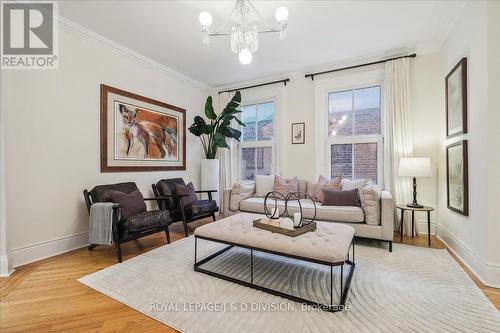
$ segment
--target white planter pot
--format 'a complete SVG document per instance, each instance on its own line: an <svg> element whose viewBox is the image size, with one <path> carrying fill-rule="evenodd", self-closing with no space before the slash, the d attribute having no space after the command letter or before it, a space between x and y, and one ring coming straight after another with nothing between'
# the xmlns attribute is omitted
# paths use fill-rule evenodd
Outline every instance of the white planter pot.
<svg viewBox="0 0 500 333"><path fill-rule="evenodd" d="M219 177L220 163L219 159L201 159L201 190L219 190ZM221 195L217 192L212 194L214 200L215 199L220 208L219 201L219 195Z"/></svg>

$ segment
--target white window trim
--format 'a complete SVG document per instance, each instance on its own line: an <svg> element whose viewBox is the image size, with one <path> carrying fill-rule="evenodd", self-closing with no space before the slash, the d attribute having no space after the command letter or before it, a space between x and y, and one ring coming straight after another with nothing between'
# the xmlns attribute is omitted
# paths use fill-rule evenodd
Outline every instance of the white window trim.
<svg viewBox="0 0 500 333"><path fill-rule="evenodd" d="M259 104L270 102L274 103L275 112L273 122L273 140L251 141L240 141L237 146L238 152L238 180L241 180L241 148L249 148L272 147L272 155L271 174L275 174L277 169L276 170L277 161L277 154L276 143L279 136L278 126L278 122L279 98L275 95L264 97L266 96L256 97L251 99L247 98L243 99L240 105L243 106ZM256 119L258 122L258 114Z"/></svg>
<svg viewBox="0 0 500 333"><path fill-rule="evenodd" d="M315 169L316 177L320 175L330 175L331 169L331 144L354 143L364 143L377 142L377 176L379 184L383 186L384 182L384 162L383 164L384 142L383 137L385 120L384 95L384 71L382 68L361 73L341 75L334 78L317 81L315 84L315 123L316 127L315 140L315 155L317 160ZM329 93L337 91L342 91L369 87L372 86L381 86L381 134L373 135L363 135L351 137L331 137L328 132L329 128L328 109Z"/></svg>

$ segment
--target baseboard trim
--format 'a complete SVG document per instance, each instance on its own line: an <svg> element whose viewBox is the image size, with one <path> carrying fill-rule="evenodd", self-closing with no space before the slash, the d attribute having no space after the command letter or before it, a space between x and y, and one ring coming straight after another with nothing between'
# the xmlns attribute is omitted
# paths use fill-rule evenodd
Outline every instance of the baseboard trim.
<svg viewBox="0 0 500 333"><path fill-rule="evenodd" d="M496 265L491 263L486 262L475 253L459 239L446 229L440 225L437 225L438 229L437 238L444 243L451 252L458 257L469 270L485 285L489 287L500 288L500 265Z"/></svg>
<svg viewBox="0 0 500 333"><path fill-rule="evenodd" d="M415 229L416 227L417 234L422 235L427 235L428 233L427 229L428 231L427 221L421 220L416 220L416 224ZM431 235L436 235L437 231L437 225L435 221L431 221L430 225L431 229Z"/></svg>
<svg viewBox="0 0 500 333"><path fill-rule="evenodd" d="M39 243L11 250L12 265L14 268L64 253L84 247L88 245L88 232L83 232Z"/></svg>
<svg viewBox="0 0 500 333"><path fill-rule="evenodd" d="M7 277L9 276L15 271L11 264L12 262L8 255L6 254L2 255L0 255L0 277Z"/></svg>

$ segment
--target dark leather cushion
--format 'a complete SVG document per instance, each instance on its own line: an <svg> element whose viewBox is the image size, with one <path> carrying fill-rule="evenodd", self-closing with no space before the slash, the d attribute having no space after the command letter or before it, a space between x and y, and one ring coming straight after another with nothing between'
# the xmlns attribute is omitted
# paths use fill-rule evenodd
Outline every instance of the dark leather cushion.
<svg viewBox="0 0 500 333"><path fill-rule="evenodd" d="M196 195L195 189L193 184L191 182L186 185L178 184L175 185L176 193L174 194L180 195L184 195L181 199L182 204L184 207L193 205L198 203L198 199Z"/></svg>
<svg viewBox="0 0 500 333"><path fill-rule="evenodd" d="M160 195L163 196L175 195L176 193L175 185L178 184L185 185L185 181L181 178L173 178L171 179L163 179L157 182L156 187L157 188ZM178 208L178 204L177 199L173 198L170 198L165 200L167 205L166 209L171 210L176 209Z"/></svg>
<svg viewBox="0 0 500 333"><path fill-rule="evenodd" d="M171 222L171 220L169 212L164 210L156 210L154 211L148 211L135 214L129 217L126 221L122 221L123 227L127 229L132 232L140 231L152 228L164 227L168 226Z"/></svg>
<svg viewBox="0 0 500 333"><path fill-rule="evenodd" d="M207 200L198 200L198 203L189 206L185 206L185 210L184 213L187 220L195 219L199 216L216 212L219 210L216 201L212 200L213 201ZM180 209L176 209L174 210L170 210L170 215L174 223L175 222L182 221L182 213Z"/></svg>
<svg viewBox="0 0 500 333"><path fill-rule="evenodd" d="M214 200L199 200L197 203L192 205L191 209L193 216L216 212L218 211L218 207L216 201Z"/></svg>
<svg viewBox="0 0 500 333"><path fill-rule="evenodd" d="M143 197L140 191L137 190L130 193L126 193L118 191L110 191L109 194L111 201L116 203L120 203L124 206L121 209L121 215L122 219L127 219L132 215L146 211L146 205Z"/></svg>
<svg viewBox="0 0 500 333"><path fill-rule="evenodd" d="M100 185L96 186L90 191L90 195L92 199L93 203L100 202L110 202L112 201L110 197L110 191L118 191L126 193L130 193L139 190L134 182L124 182L126 183L121 183L105 185Z"/></svg>
<svg viewBox="0 0 500 333"><path fill-rule="evenodd" d="M361 206L358 197L358 189L353 189L351 190L347 190L343 191L339 190L323 190L324 200L322 206Z"/></svg>

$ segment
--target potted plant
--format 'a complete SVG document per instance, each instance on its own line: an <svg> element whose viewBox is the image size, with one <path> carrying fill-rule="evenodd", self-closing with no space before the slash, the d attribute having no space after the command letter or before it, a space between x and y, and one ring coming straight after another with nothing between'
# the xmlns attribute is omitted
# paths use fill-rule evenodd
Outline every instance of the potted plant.
<svg viewBox="0 0 500 333"><path fill-rule="evenodd" d="M226 139L235 139L239 142L241 135L241 131L230 126L232 119L242 126L246 125L235 116L242 111L238 110L241 100L241 95L238 90L234 95L231 100L225 107L222 112L218 115L214 112L212 97L208 97L205 104L205 115L208 119L208 123L202 116L196 116L193 123L188 129L192 134L200 138L206 159L202 159L201 164L201 189L208 190L218 189L219 185L219 160L215 158L219 148L229 148Z"/></svg>

